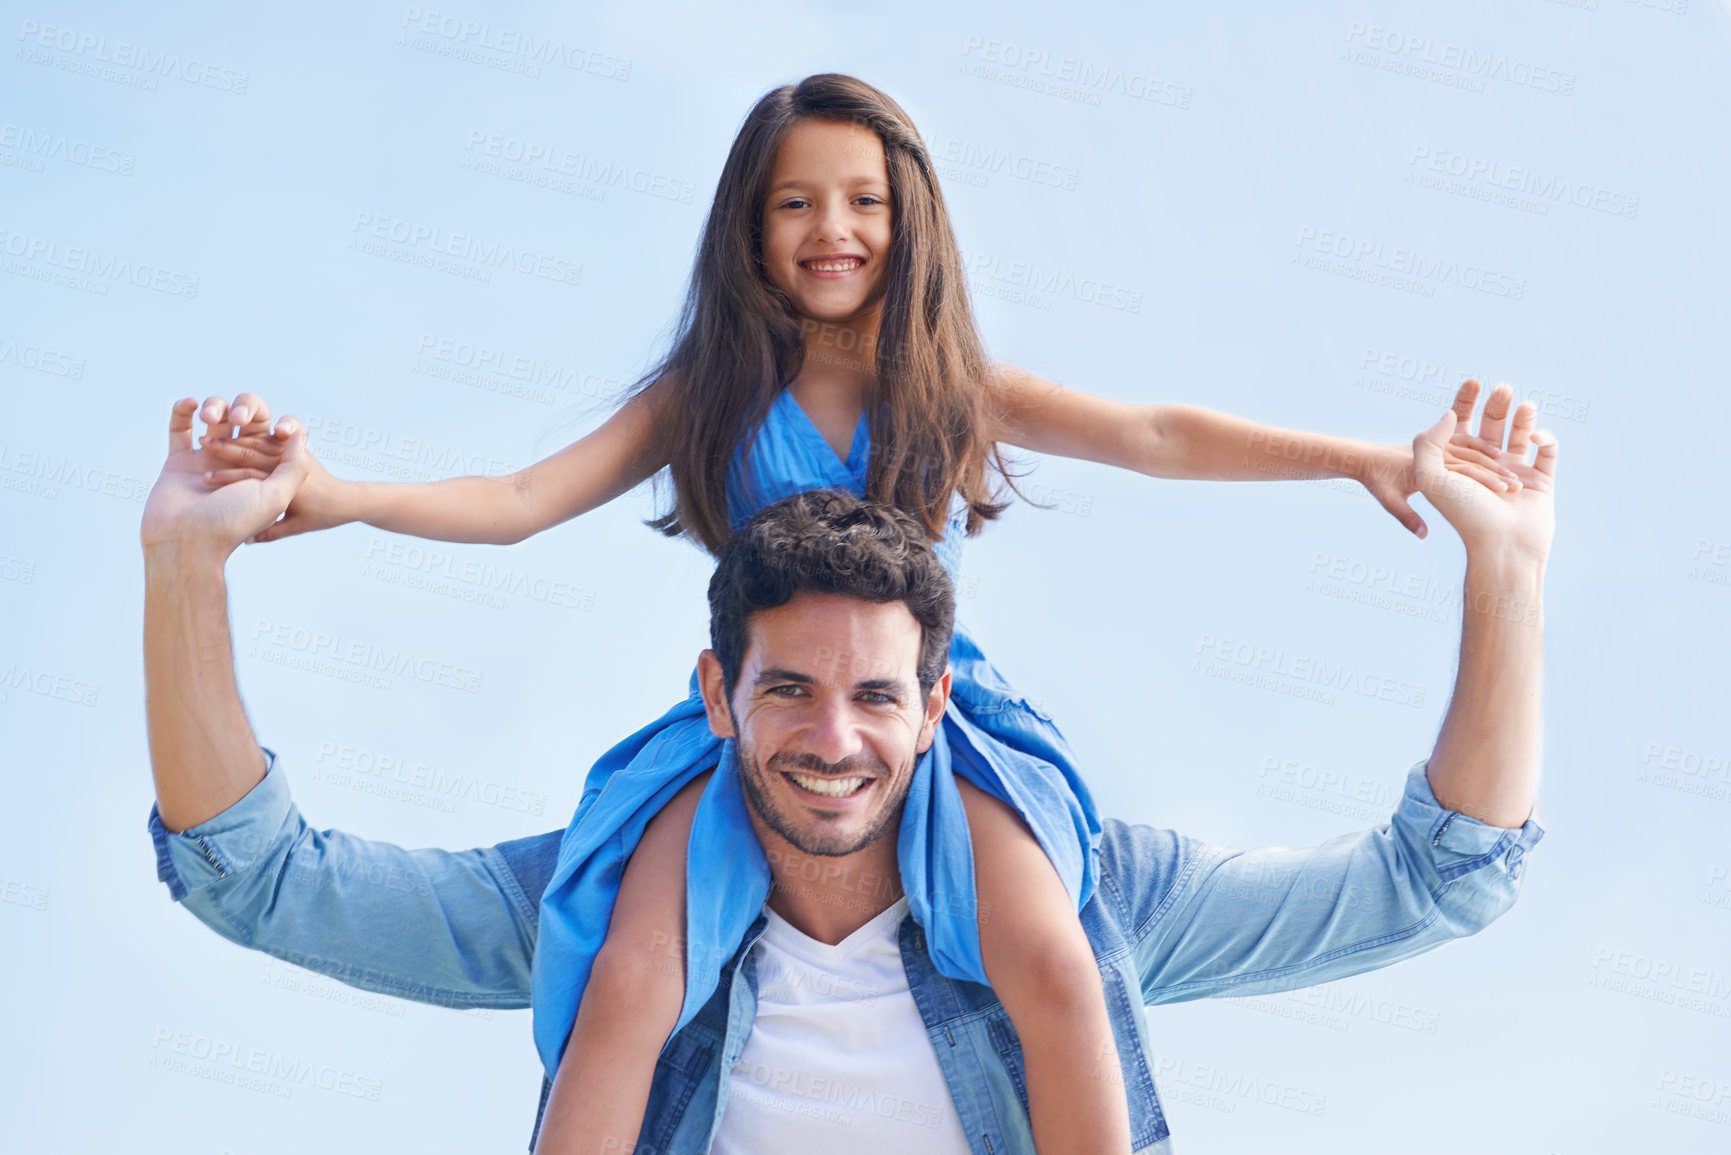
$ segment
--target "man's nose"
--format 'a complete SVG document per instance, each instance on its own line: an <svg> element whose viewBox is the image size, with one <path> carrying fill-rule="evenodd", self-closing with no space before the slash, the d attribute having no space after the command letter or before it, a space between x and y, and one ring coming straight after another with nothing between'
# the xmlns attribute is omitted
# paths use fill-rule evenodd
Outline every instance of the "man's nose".
<svg viewBox="0 0 1731 1155"><path fill-rule="evenodd" d="M821 702L815 706L811 716L805 743L808 752L830 763L837 763L862 751L863 745L848 702L845 697L838 701Z"/></svg>

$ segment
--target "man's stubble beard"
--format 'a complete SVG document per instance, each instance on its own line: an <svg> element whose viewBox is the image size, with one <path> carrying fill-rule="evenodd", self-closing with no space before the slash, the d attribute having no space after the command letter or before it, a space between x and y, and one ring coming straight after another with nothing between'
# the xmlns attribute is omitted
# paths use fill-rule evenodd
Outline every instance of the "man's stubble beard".
<svg viewBox="0 0 1731 1155"><path fill-rule="evenodd" d="M767 786L768 777L781 771L763 768L736 740L736 751L743 791L749 808L762 822L801 853L821 857L840 857L858 852L880 839L900 814L912 780L911 766L901 775L887 774L882 762L857 756L832 765L809 755L772 755L769 760L772 766L779 761L788 769L808 770L815 774L846 776L844 771L851 767L864 767L876 777L886 781L899 781L895 794L887 798L869 826L858 837L845 842L833 837L826 837L824 831L803 829L777 804Z"/></svg>

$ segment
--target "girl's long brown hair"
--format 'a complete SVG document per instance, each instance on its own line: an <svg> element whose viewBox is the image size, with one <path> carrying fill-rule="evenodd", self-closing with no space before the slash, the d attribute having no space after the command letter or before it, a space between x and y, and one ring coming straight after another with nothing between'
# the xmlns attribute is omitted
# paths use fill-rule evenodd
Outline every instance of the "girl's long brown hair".
<svg viewBox="0 0 1731 1155"><path fill-rule="evenodd" d="M801 325L786 297L767 279L762 262L762 221L769 178L781 139L793 124L810 117L856 124L872 129L884 143L893 226L874 362L876 391L866 404L872 447L865 495L913 514L935 538L942 536L953 492L968 501L966 532L971 535L1006 508L987 484L987 465L1006 473L998 446L984 437L991 370L973 322L960 255L927 149L907 114L887 95L854 77L822 73L766 93L748 114L728 154L706 223L670 353L635 385L637 393L655 386L656 437L667 448L674 492L672 510L648 524L670 536L689 535L713 553L729 535L725 491L727 468L741 442L755 433L779 391L797 376L805 356Z"/></svg>

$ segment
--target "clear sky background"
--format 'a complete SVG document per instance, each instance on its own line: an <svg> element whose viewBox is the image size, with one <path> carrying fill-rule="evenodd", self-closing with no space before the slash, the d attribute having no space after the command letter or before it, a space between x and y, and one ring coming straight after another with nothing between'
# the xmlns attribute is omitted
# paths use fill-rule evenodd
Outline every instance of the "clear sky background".
<svg viewBox="0 0 1731 1155"><path fill-rule="evenodd" d="M937 155L990 353L1073 387L1136 402L1188 402L1283 425L1400 443L1433 421L1464 374L1514 383L1561 439L1560 527L1550 569L1542 842L1515 910L1481 935L1379 973L1299 994L1153 1010L1160 1088L1178 1150L1201 1152L1489 1152L1725 1151L1731 1144L1731 507L1725 453L1731 20L1704 0L1488 0L1239 6L892 3L873 6L718 4L12 6L0 82L0 1108L7 1150L232 1153L523 1150L540 1088L527 1013L464 1014L362 995L226 943L173 905L154 877L140 659L138 521L174 398L253 390L314 426L314 447L337 474L388 481L515 469L591 427L662 346L724 154L746 109L768 87L836 69L880 85L908 109ZM1031 489L1058 508L1018 507L969 548L961 613L997 665L1060 720L1108 813L1235 845L1303 845L1386 821L1406 769L1429 753L1454 674L1462 549L1438 516L1420 543L1350 484L1174 484L1071 461L1032 459ZM240 682L259 739L279 752L309 821L408 844L464 848L564 826L594 756L678 699L704 635L705 557L640 525L657 506L649 488L517 547L445 546L355 526L241 551L229 568ZM296 1083L249 1091L159 1063L180 1034L367 1079L376 1101ZM475 692L399 677L371 686L295 668L311 631L473 672ZM535 252L559 280L427 253L430 233ZM1282 674L1303 658L1403 689L1387 700ZM560 43L573 67L513 50L529 40Z"/></svg>

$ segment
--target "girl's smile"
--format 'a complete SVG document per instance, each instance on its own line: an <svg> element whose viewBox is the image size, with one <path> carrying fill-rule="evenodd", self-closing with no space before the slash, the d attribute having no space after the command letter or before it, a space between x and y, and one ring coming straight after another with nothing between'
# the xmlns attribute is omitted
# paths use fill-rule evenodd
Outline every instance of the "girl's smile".
<svg viewBox="0 0 1731 1155"><path fill-rule="evenodd" d="M855 253L847 253L803 259L797 263L810 274L825 279L837 279L852 275L866 265L866 258Z"/></svg>

